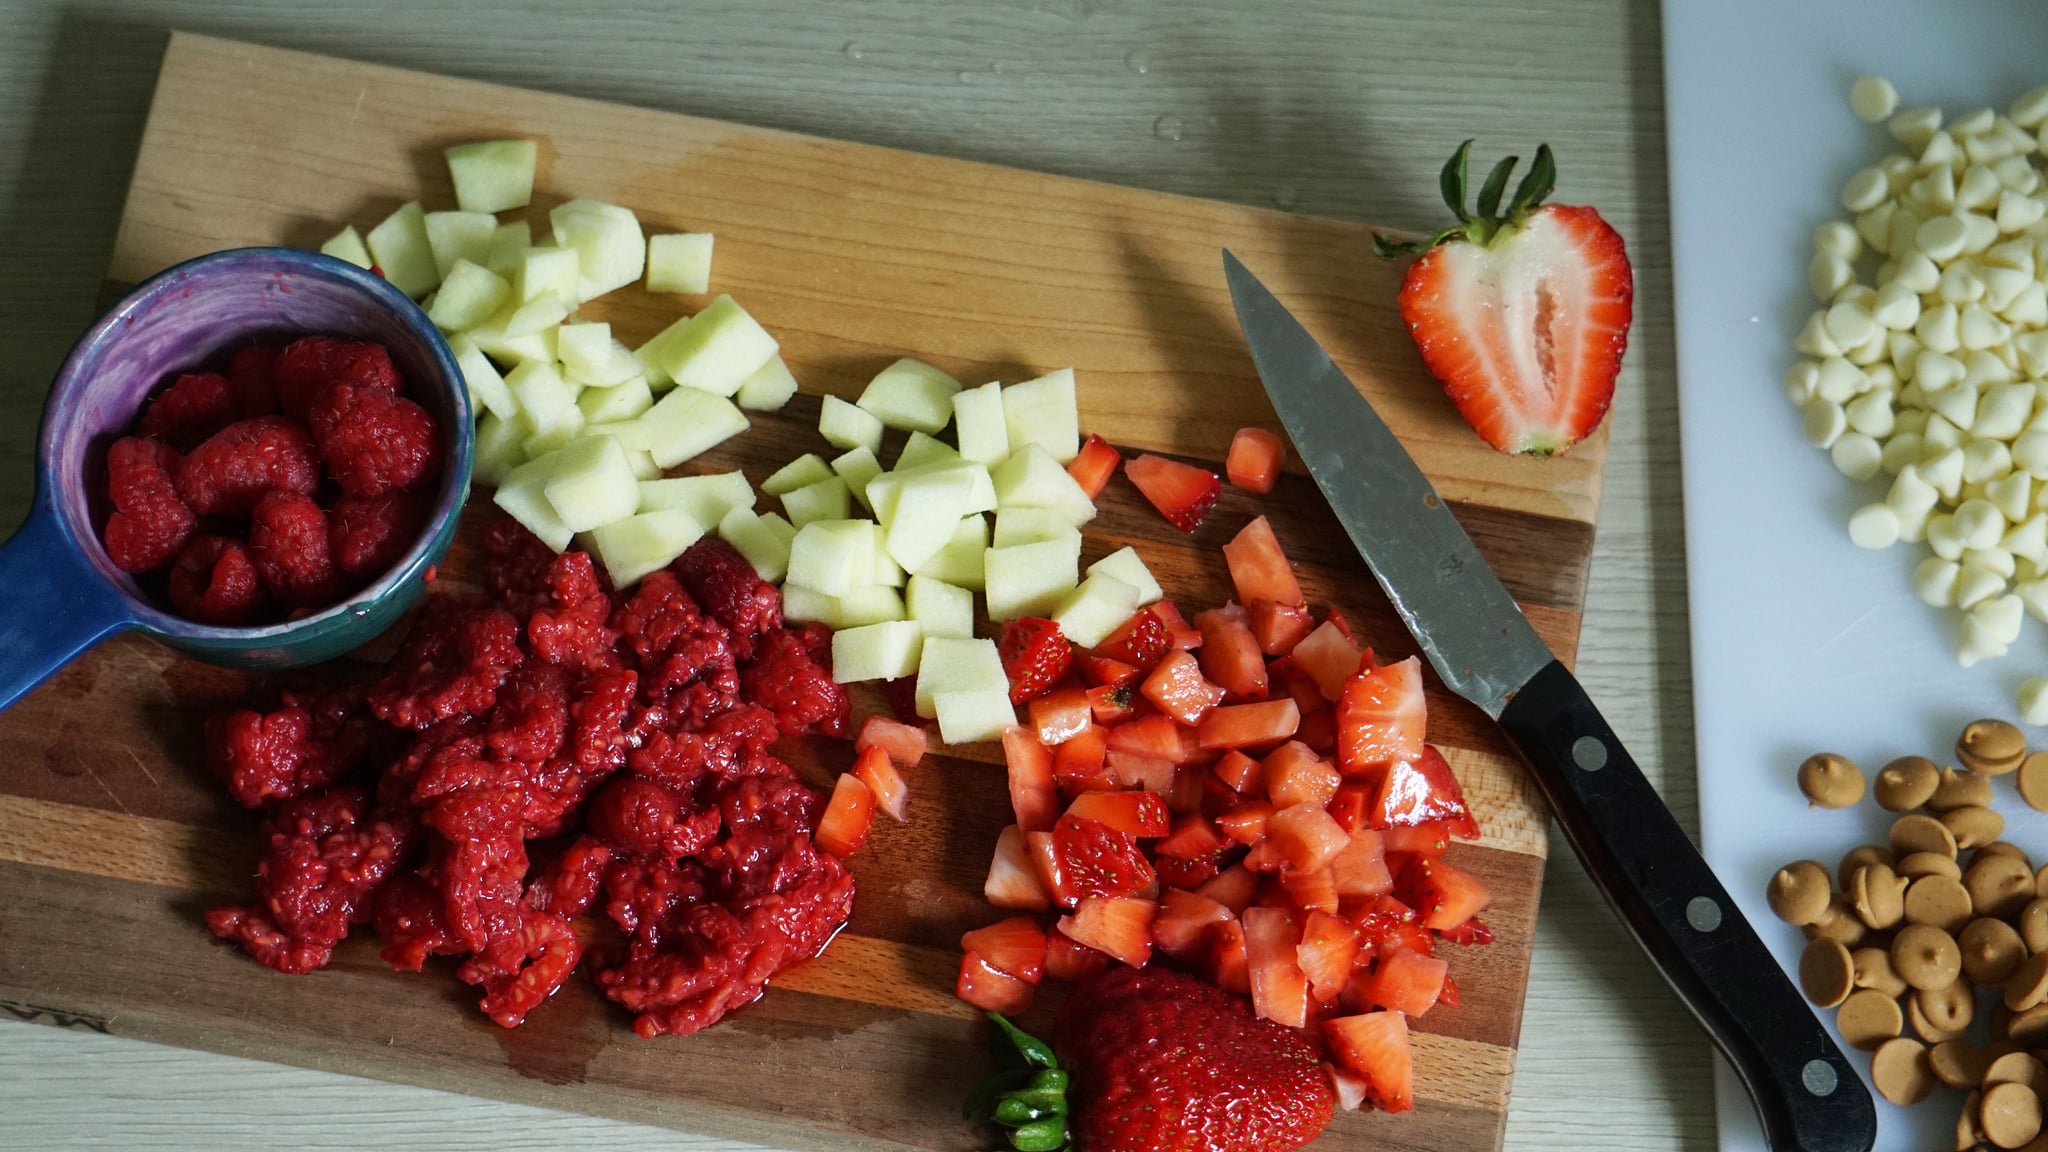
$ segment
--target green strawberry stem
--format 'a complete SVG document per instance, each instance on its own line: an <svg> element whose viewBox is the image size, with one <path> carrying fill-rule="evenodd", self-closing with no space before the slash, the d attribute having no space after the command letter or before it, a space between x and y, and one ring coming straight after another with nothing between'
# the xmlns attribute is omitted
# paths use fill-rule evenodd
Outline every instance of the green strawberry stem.
<svg viewBox="0 0 2048 1152"><path fill-rule="evenodd" d="M1485 247L1497 237L1516 228L1554 189L1556 176L1554 157L1547 143L1540 145L1531 167L1514 192L1505 212L1499 211L1501 198L1519 158L1511 155L1496 164L1481 187L1475 213L1468 212L1465 203L1470 150L1473 143L1469 138L1461 144L1440 173L1440 189L1458 223L1422 241L1398 242L1381 233L1374 233L1374 252L1382 258L1425 252L1447 241L1460 238Z"/></svg>
<svg viewBox="0 0 2048 1152"><path fill-rule="evenodd" d="M965 1111L970 1117L986 1114L1005 1130L1010 1146L1018 1152L1063 1152L1070 1147L1066 1094L1071 1082L1070 1074L1062 1068L1049 1045L1017 1028L1000 1013L991 1012L987 1015L997 1029L991 1034L991 1047L1000 1069L969 1096Z"/></svg>

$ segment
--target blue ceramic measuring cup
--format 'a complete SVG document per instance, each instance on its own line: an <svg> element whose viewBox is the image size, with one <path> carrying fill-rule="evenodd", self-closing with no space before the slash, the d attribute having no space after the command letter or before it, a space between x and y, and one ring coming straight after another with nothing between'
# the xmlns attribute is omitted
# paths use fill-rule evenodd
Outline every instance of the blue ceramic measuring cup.
<svg viewBox="0 0 2048 1152"><path fill-rule="evenodd" d="M5 708L90 646L116 633L139 629L177 650L214 663L247 668L285 668L323 661L359 646L393 623L416 600L451 542L471 481L473 436L467 392L450 348L419 306L379 276L329 256L282 248L243 248L214 253L174 266L142 284L92 327L70 353L51 388L39 436L36 494L26 522L0 549L0 708ZM145 398L172 373L195 370L252 341L282 342L309 333L373 340L387 347L413 398L434 413L442 429L444 466L432 511L419 539L384 576L325 611L289 623L239 628L209 626L178 617L155 602L105 552L93 509L103 505L106 447L133 428Z"/></svg>

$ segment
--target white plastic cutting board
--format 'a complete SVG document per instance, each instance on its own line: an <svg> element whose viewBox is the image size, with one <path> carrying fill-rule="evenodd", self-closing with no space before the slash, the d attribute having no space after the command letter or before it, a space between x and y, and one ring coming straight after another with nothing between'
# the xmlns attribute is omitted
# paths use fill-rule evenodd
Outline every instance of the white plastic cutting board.
<svg viewBox="0 0 2048 1152"><path fill-rule="evenodd" d="M2014 716L2013 691L2023 677L2048 673L2048 632L2033 620L2007 660L1963 671L1953 658L1957 621L1915 601L1906 578L1923 553L1913 545L1875 553L1852 547L1843 529L1849 510L1882 495L1885 478L1853 484L1806 442L1781 386L1795 332L1816 304L1804 283L1814 225L1842 215L1837 194L1845 178L1891 150L1890 136L1853 118L1846 100L1853 79L1876 72L1895 81L1904 107L1936 102L1954 114L1985 104L2000 108L2048 76L2048 3L1869 0L1666 0L1663 6L1668 145L1699 786L1705 854L1789 972L1804 940L1769 914L1762 892L1776 866L1808 856L1832 866L1854 844L1882 840L1886 815L1869 802L1847 812L1810 811L1793 783L1796 764L1814 750L1841 751L1870 770L1906 752L1938 756L1963 723L1980 715ZM1921 1106L1902 1110L1881 1102L1880 1152L1950 1146L1962 1094L1943 1091ZM1721 1147L1728 1152L1762 1152L1765 1146L1746 1097L1724 1066L1719 1071ZM2005 780L1997 791L2009 838L2048 861L2048 819L2027 812Z"/></svg>

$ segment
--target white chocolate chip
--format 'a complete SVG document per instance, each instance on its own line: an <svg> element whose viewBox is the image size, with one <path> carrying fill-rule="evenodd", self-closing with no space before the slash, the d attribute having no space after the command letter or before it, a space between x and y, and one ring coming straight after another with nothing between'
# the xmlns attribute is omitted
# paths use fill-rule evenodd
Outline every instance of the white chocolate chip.
<svg viewBox="0 0 2048 1152"><path fill-rule="evenodd" d="M1973 255L1982 253L1999 240L2000 230L1995 220L1987 215L1972 212L1962 217L1965 227L1965 240L1963 252Z"/></svg>
<svg viewBox="0 0 2048 1152"><path fill-rule="evenodd" d="M1892 254L1892 247L1890 242L1892 220L1896 210L1896 202L1887 200L1871 210L1857 214L1855 218L1855 231L1862 242L1871 250L1882 255Z"/></svg>
<svg viewBox="0 0 2048 1152"><path fill-rule="evenodd" d="M1812 245L1815 252L1824 252L1838 256L1847 261L1854 261L1860 256L1862 244L1854 225L1848 221L1832 220L1817 226L1813 238Z"/></svg>
<svg viewBox="0 0 2048 1152"><path fill-rule="evenodd" d="M2048 579L2037 578L2032 580L2022 581L2014 585L2014 593L2026 607L2027 611L2038 620L2048 622Z"/></svg>
<svg viewBox="0 0 2048 1152"><path fill-rule="evenodd" d="M1873 167L1857 171L1843 186L1841 201L1844 207L1851 212L1863 212L1875 207L1884 200L1889 191L1889 179L1882 169Z"/></svg>
<svg viewBox="0 0 2048 1152"><path fill-rule="evenodd" d="M1827 252L1816 252L1809 263L1808 274L1808 283L1815 296L1824 301L1832 299L1834 295L1853 280L1854 272L1848 260L1836 254Z"/></svg>
<svg viewBox="0 0 2048 1152"><path fill-rule="evenodd" d="M1960 564L1954 592L1954 603L1956 607L1968 610L1985 601L2005 592L2006 579L1995 570L1977 563L1966 561Z"/></svg>
<svg viewBox="0 0 2048 1152"><path fill-rule="evenodd" d="M1822 360L1817 371L1814 394L1835 403L1845 404L1851 399L1870 390L1867 372L1844 358L1837 356Z"/></svg>
<svg viewBox="0 0 2048 1152"><path fill-rule="evenodd" d="M2048 287L2037 280L2023 286L2002 312L2003 318L2016 328L2035 328L2048 326Z"/></svg>
<svg viewBox="0 0 2048 1152"><path fill-rule="evenodd" d="M1941 453L1962 446L1966 435L1952 423L1937 413L1930 413L1923 429L1923 460L1931 461L1939 458Z"/></svg>
<svg viewBox="0 0 2048 1152"><path fill-rule="evenodd" d="M1816 447L1824 449L1830 448L1847 427L1846 415L1841 405L1817 396L1804 407L1804 429L1807 440Z"/></svg>
<svg viewBox="0 0 2048 1152"><path fill-rule="evenodd" d="M2002 579L2011 579L2015 575L2017 567L2016 558L2009 552L2000 547L1983 549L1967 550L1961 562L1965 567L1973 565L1996 574Z"/></svg>
<svg viewBox="0 0 2048 1152"><path fill-rule="evenodd" d="M1995 111L1987 107L1981 107L1960 116L1950 123L1949 130L1952 136L1959 138L1981 135L1993 127L1996 117Z"/></svg>
<svg viewBox="0 0 2048 1152"><path fill-rule="evenodd" d="M1886 392L1874 390L1856 398L1845 405L1845 415L1852 432L1878 441L1892 435L1896 422L1893 402Z"/></svg>
<svg viewBox="0 0 2048 1152"><path fill-rule="evenodd" d="M1996 174L1985 163L1974 163L1966 168L1961 179L1957 184L1954 200L1955 206L1973 212L1991 208L1997 204L2000 194L2004 189Z"/></svg>
<svg viewBox="0 0 2048 1152"><path fill-rule="evenodd" d="M1801 407L1815 395L1819 379L1819 365L1810 360L1799 360L1788 369L1784 379L1784 388L1787 399L1796 407Z"/></svg>
<svg viewBox="0 0 2048 1152"><path fill-rule="evenodd" d="M1928 517L1925 526L1925 540L1933 552L1942 559L1959 561L1964 550L1952 513L1934 513Z"/></svg>
<svg viewBox="0 0 2048 1152"><path fill-rule="evenodd" d="M1963 445L1963 479L1966 484L1987 484L2012 474L2013 468L2009 447L2002 441L1974 437Z"/></svg>
<svg viewBox="0 0 2048 1152"><path fill-rule="evenodd" d="M2009 646L2018 640L2024 617L2024 604L2017 595L2006 594L1982 603L1969 610L1972 618L1982 620L1990 637L2002 646Z"/></svg>
<svg viewBox="0 0 2048 1152"><path fill-rule="evenodd" d="M1895 281L1903 284L1914 292L1922 294L1934 291L1938 284L1940 269L1925 253L1915 251L1899 259L1894 276Z"/></svg>
<svg viewBox="0 0 2048 1152"><path fill-rule="evenodd" d="M1965 549L1982 549L1996 547L2007 526L2004 516L1989 500L1973 497L1962 502L1953 515L1953 525L1958 543Z"/></svg>
<svg viewBox="0 0 2048 1152"><path fill-rule="evenodd" d="M2048 562L2048 515L2037 512L2012 526L2000 541L2000 547L2008 554L2036 565Z"/></svg>
<svg viewBox="0 0 2048 1152"><path fill-rule="evenodd" d="M1920 464L1920 476L1945 499L1955 500L1963 480L1965 457L1961 448L1952 446L1940 450L1938 455ZM1814 404L1809 404L1808 411L1812 410Z"/></svg>
<svg viewBox="0 0 2048 1152"><path fill-rule="evenodd" d="M1916 152L1924 149L1936 131L1940 129L1943 118L1942 109L1931 107L1921 107L1898 112L1888 119L1887 128L1893 138L1905 147ZM2023 123L2018 116L2013 116L2014 121Z"/></svg>
<svg viewBox="0 0 2048 1152"><path fill-rule="evenodd" d="M1897 433L1885 441L1882 449L1881 466L1886 473L1896 476L1907 466L1913 464L1918 460L1921 447L1920 433Z"/></svg>
<svg viewBox="0 0 2048 1152"><path fill-rule="evenodd" d="M1848 530L1851 541L1858 547L1874 550L1888 548L1898 541L1901 527L1898 516L1883 503L1873 503L1860 508L1849 519Z"/></svg>
<svg viewBox="0 0 2048 1152"><path fill-rule="evenodd" d="M1962 254L1968 233L1964 220L1958 215L1947 213L1933 216L1919 224L1915 232L1915 242L1920 250L1938 263L1944 263Z"/></svg>
<svg viewBox="0 0 2048 1152"><path fill-rule="evenodd" d="M1934 307L1923 307L1913 331L1926 353L1947 354L1960 349L1958 310L1953 303L1944 302ZM1823 356L1835 353L1807 353ZM1826 335L1823 326L1820 334Z"/></svg>
<svg viewBox="0 0 2048 1152"><path fill-rule="evenodd" d="M1986 499L1995 506L2004 518L2016 525L2027 519L2033 496L2033 478L2024 471L2016 471L1988 483L1986 487Z"/></svg>
<svg viewBox="0 0 2048 1152"><path fill-rule="evenodd" d="M1974 351L1988 348L2006 342L2011 336L2011 328L1981 304L1972 303L1963 309L1959 318L1959 337L1964 347Z"/></svg>
<svg viewBox="0 0 2048 1152"><path fill-rule="evenodd" d="M1977 419L1971 430L1975 436L1997 441L2009 441L2019 436L2033 412L2036 390L2033 384L2023 382L1998 384L1987 389L1981 398Z"/></svg>
<svg viewBox="0 0 2048 1152"><path fill-rule="evenodd" d="M1961 639L1957 651L1957 661L1963 668L1971 668L1981 661L2003 657L2008 649L2007 645L1999 642L1985 621L1973 612L1964 617Z"/></svg>
<svg viewBox="0 0 2048 1152"><path fill-rule="evenodd" d="M1922 602L1936 608L1953 606L1955 602L1960 570L1957 562L1945 560L1937 556L1929 556L1916 565L1912 575L1912 584L1916 594Z"/></svg>
<svg viewBox="0 0 2048 1152"><path fill-rule="evenodd" d="M1938 129L1930 134L1918 157L1920 166L1930 168L1952 165L1961 161L1964 155L1949 132Z"/></svg>
<svg viewBox="0 0 2048 1152"><path fill-rule="evenodd" d="M1896 90L1892 84L1882 76L1871 75L1858 79L1850 88L1850 103L1855 116L1867 123L1879 123L1891 116L1896 109L1898 98Z"/></svg>
<svg viewBox="0 0 2048 1152"><path fill-rule="evenodd" d="M1852 431L1841 435L1829 449L1832 462L1838 471L1848 478L1858 481L1866 480L1876 475L1882 465L1882 448L1875 439L1863 433Z"/></svg>
<svg viewBox="0 0 2048 1152"><path fill-rule="evenodd" d="M1844 349L1826 334L1825 321L1826 311L1816 311L1809 319L1795 341L1795 349L1807 355L1819 358L1842 355Z"/></svg>
<svg viewBox="0 0 2048 1152"><path fill-rule="evenodd" d="M2016 700L2021 720L2027 724L2036 726L2048 725L2048 677L2033 677L2022 681L2017 691Z"/></svg>
<svg viewBox="0 0 2048 1152"><path fill-rule="evenodd" d="M1979 400L1979 388L1961 380L1938 389L1928 382L1930 377L1924 358L1917 377L1927 394L1927 405L1958 428L1968 430L1975 422ZM1940 357L1960 370L1962 365L1951 358Z"/></svg>
<svg viewBox="0 0 2048 1152"><path fill-rule="evenodd" d="M1921 312L1921 301L1918 293L1894 278L1879 288L1872 314L1877 323L1889 331L1899 332L1911 330L1917 322ZM1820 263L1820 257L1816 257L1815 267ZM1843 268L1848 269L1847 263L1843 262ZM2026 273L2014 273L2025 277ZM1810 268L1810 278L1814 270Z"/></svg>

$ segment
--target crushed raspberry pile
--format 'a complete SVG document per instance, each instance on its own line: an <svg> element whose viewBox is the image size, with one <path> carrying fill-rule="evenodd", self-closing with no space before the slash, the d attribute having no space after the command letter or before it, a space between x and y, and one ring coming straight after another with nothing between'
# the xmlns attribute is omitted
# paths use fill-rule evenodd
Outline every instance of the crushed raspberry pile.
<svg viewBox="0 0 2048 1152"><path fill-rule="evenodd" d="M394 969L417 972L428 956L459 956L458 978L481 988L484 1014L510 1028L548 998L582 961L606 996L633 1013L639 1035L690 1034L757 998L776 971L819 954L851 914L854 880L816 834L827 803L770 749L781 736L846 734L850 700L828 673L829 632L783 627L778 593L723 541L705 540L625 592L608 589L585 552L553 553L514 522L499 521L486 537L491 597L430 596L397 656L374 683L285 696L276 711L219 714L207 723L207 762L240 804L267 812L255 902L210 910L207 925L269 967L295 973L321 968L353 926L369 923Z"/></svg>
<svg viewBox="0 0 2048 1152"><path fill-rule="evenodd" d="M233 354L225 372L183 373L147 403L134 434L110 445L107 464L108 513L102 534L110 559L125 572L163 576L162 590L176 613L200 623L244 627L292 618L326 607L381 575L411 546L423 526L441 466L440 431L432 414L404 395L404 383L384 346L312 335L282 347L252 343Z"/></svg>

